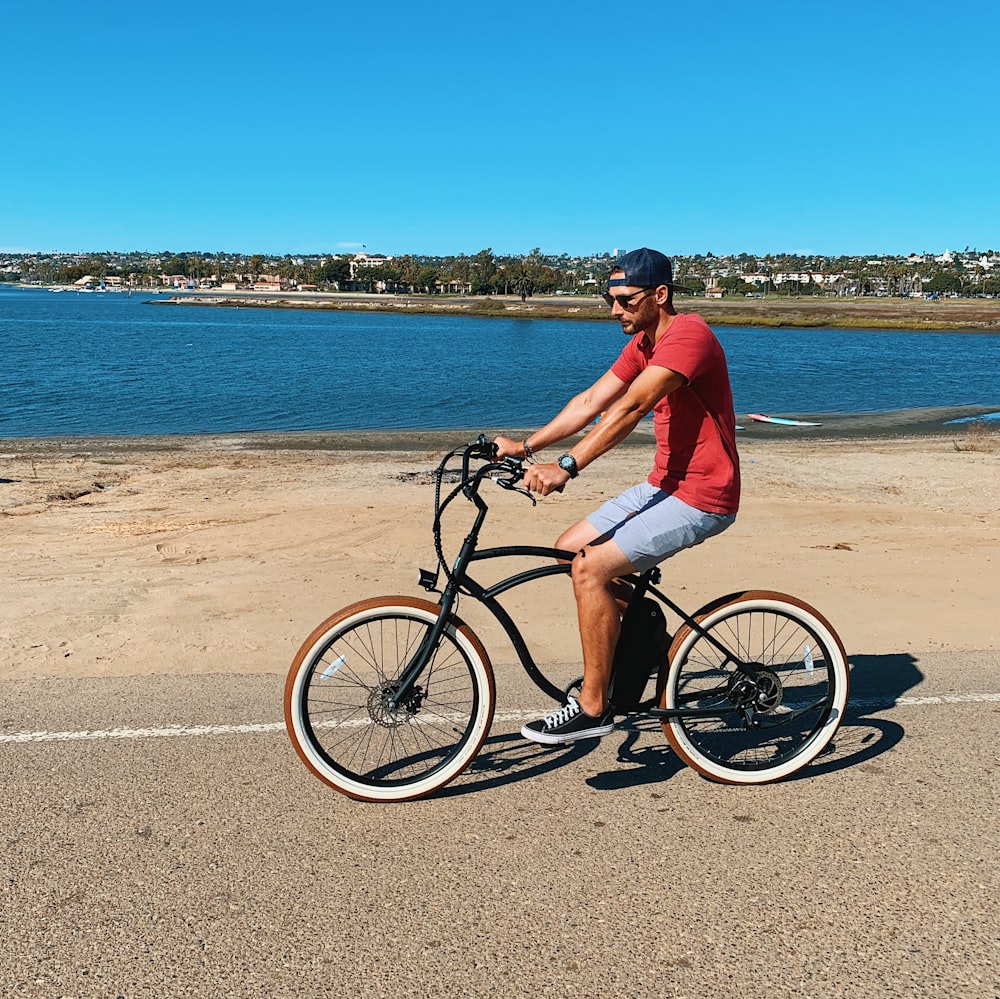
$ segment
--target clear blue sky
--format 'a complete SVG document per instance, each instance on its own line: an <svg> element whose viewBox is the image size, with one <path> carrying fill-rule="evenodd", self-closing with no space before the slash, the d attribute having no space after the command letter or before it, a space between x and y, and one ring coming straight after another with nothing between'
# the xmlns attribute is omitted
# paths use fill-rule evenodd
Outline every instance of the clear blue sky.
<svg viewBox="0 0 1000 999"><path fill-rule="evenodd" d="M144 250L315 253L367 249L386 253L471 254L489 245L497 252L591 253L646 244L677 254L738 252L901 253L974 247L1000 250L1000 148L996 77L1000 4L908 2L767 3L577 2L332 2L313 4L96 4L8 4L0 21L0 59L4 82L0 130L0 248L10 250Z"/></svg>

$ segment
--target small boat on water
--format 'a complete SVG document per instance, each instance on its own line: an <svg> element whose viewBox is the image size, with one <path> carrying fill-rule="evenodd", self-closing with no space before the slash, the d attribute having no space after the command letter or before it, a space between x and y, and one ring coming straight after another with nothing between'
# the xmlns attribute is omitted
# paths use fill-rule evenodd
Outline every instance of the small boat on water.
<svg viewBox="0 0 1000 999"><path fill-rule="evenodd" d="M768 423L785 426L806 427L814 427L821 426L821 423L805 421L790 418L774 417L764 414L759 414L753 413L748 415L748 419L758 422Z"/></svg>

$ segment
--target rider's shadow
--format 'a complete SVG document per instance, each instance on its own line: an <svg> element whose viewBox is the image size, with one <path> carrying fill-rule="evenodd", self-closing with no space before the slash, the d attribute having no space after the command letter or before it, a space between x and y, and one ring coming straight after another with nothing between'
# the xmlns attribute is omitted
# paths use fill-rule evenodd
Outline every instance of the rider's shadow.
<svg viewBox="0 0 1000 999"><path fill-rule="evenodd" d="M662 782L687 767L675 754L665 742L660 722L652 718L638 715L629 718L619 725L610 738L619 738L623 733L625 737L618 748L617 759L625 768L593 775L585 781L588 785L598 790L615 790Z"/></svg>

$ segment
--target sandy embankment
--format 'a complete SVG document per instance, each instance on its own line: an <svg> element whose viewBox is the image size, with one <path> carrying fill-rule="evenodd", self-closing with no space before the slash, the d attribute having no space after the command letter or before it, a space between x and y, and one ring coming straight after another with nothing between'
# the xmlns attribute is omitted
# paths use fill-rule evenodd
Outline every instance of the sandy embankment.
<svg viewBox="0 0 1000 999"><path fill-rule="evenodd" d="M342 449L319 449L310 438L216 437L148 441L0 442L0 526L5 570L0 586L0 673L1 677L283 672L305 634L332 610L355 598L389 592L417 593L415 568L435 564L429 531L433 489L420 474L432 468L444 450L439 440L415 436L398 449L371 450L342 438ZM840 631L851 655L1000 648L997 597L1000 590L1000 441L995 433L978 439L927 437L890 440L752 440L740 446L746 494L739 522L728 534L674 560L665 575L682 605L692 610L715 595L753 585L796 593L822 610ZM493 491L488 543L551 543L560 530L620 487L644 477L651 457L645 447L625 447L605 457L565 491L532 507L521 497ZM563 600L529 607L543 637L540 655L564 660L577 654L573 620ZM451 545L467 523L464 500L453 506ZM488 645L498 637L485 626Z"/></svg>

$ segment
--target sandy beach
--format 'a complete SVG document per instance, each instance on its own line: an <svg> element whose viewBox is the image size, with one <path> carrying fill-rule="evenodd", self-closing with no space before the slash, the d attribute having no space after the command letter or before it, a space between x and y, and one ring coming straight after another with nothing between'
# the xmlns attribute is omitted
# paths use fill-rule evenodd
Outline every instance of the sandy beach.
<svg viewBox="0 0 1000 999"><path fill-rule="evenodd" d="M434 565L430 533L432 489L425 474L461 435L414 434L394 440L301 435L0 443L0 511L6 569L0 587L0 673L3 677L282 672L311 626L347 601L381 593L416 593L416 567ZM752 586L794 592L821 609L841 632L850 653L1000 648L996 595L1000 590L1000 443L994 430L975 439L955 435L876 440L755 439L740 446L746 497L736 526L720 539L675 559L664 575L690 609L721 593ZM648 444L640 440L603 458L565 494L537 504L497 491L487 532L491 543L551 543L565 524L575 521L620 486L644 478L649 461ZM564 606L533 608L544 628L562 635ZM458 504L449 523L459 532L466 512Z"/></svg>

